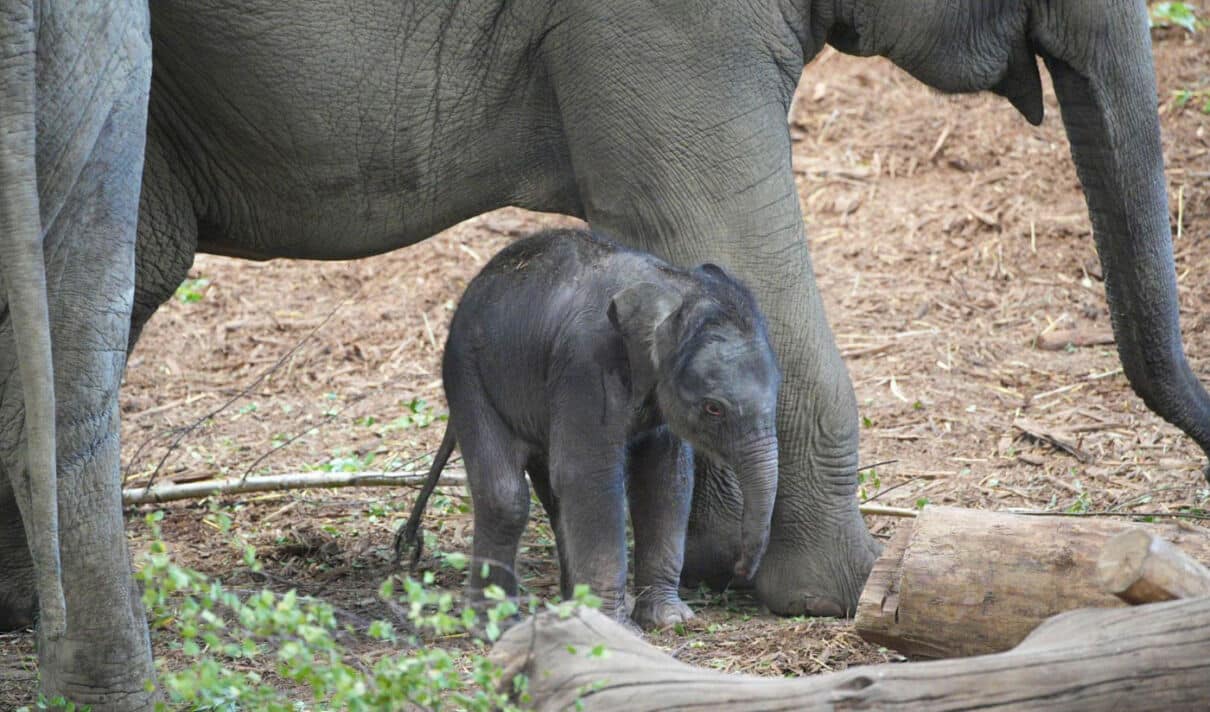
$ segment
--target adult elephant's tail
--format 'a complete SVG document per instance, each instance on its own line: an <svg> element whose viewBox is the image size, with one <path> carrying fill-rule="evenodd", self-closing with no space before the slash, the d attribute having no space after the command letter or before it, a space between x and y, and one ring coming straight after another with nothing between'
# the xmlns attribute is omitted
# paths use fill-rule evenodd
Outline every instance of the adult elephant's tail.
<svg viewBox="0 0 1210 712"><path fill-rule="evenodd" d="M0 19L0 47L5 48L0 60L0 274L4 282L24 402L26 451L24 471L9 472L21 508L37 578L41 631L49 640L62 636L67 622L62 584L59 543L54 381L48 299L39 208L36 162L35 30L30 3L6 4Z"/></svg>

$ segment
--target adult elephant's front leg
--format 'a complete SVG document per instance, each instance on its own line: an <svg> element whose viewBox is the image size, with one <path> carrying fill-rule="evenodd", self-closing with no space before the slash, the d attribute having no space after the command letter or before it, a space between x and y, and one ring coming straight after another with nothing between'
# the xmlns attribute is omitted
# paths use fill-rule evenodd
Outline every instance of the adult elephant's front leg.
<svg viewBox="0 0 1210 712"><path fill-rule="evenodd" d="M42 3L36 13L37 104L29 110L36 123L36 182L41 219L53 360L58 471L57 482L61 574L66 610L66 627L58 636L38 626L40 691L97 710L144 710L154 705L152 661L146 621L138 591L133 584L120 504L118 392L125 364L134 277L134 249L150 61L146 5L118 2L70 3ZM29 458L22 429L27 407L17 369L12 321L0 317L0 472L10 480L21 514L26 541L36 544L49 528L45 518L37 516L27 483Z"/></svg>
<svg viewBox="0 0 1210 712"><path fill-rule="evenodd" d="M659 25L631 30L626 17L604 17L602 26L563 44L576 49L560 56L555 82L584 214L595 229L686 266L712 260L730 268L753 289L765 314L784 375L778 414L780 476L769 546L755 580L761 600L777 613L851 615L878 549L860 517L855 496L859 422L852 386L828 325L812 271L791 164L791 148L785 116L794 87L792 77L779 71L759 46L735 47L742 18L677 18L686 22L701 19L701 27L669 29L669 41L692 37L703 52L678 55L674 63L651 37L660 33ZM727 581L737 558L742 500L728 474L698 472L717 481L697 481L683 580Z"/></svg>
<svg viewBox="0 0 1210 712"><path fill-rule="evenodd" d="M777 614L851 616L878 550L857 509L858 417L852 385L825 318L801 228L758 235L739 228L701 245L691 241L668 249L678 262L718 261L729 265L751 285L767 317L784 376L778 404L779 480L768 549L754 580L760 600ZM701 580L718 584L725 583L738 556L742 498L735 474L698 458L683 578L689 585ZM738 213L748 206L734 203L730 208Z"/></svg>

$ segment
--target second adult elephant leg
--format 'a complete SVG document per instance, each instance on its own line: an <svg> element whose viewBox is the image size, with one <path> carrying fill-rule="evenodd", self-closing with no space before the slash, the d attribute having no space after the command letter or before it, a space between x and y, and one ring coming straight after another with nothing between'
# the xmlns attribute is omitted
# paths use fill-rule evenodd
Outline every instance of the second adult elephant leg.
<svg viewBox="0 0 1210 712"><path fill-rule="evenodd" d="M33 565L21 517L8 475L0 467L0 573L0 631L10 631L33 625L37 604Z"/></svg>
<svg viewBox="0 0 1210 712"><path fill-rule="evenodd" d="M791 229L763 234L737 230L705 244L684 240L666 248L683 264L714 260L727 264L751 286L769 322L770 333L784 374L778 405L779 479L768 548L754 579L761 601L777 614L851 616L878 549L857 509L858 418L854 391L825 316L801 228L792 228L801 219L795 214ZM721 580L729 577L738 543L743 498L734 474L727 469L700 465L696 471L694 507L686 553L685 580Z"/></svg>

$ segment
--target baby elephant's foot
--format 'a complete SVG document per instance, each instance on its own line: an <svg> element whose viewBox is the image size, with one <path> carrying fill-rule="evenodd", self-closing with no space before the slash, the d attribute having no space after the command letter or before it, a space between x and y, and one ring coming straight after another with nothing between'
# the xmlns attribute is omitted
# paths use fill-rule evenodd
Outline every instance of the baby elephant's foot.
<svg viewBox="0 0 1210 712"><path fill-rule="evenodd" d="M674 594L670 596L646 596L640 595L636 601L632 615L635 622L644 629L660 628L689 621L694 617L692 610Z"/></svg>
<svg viewBox="0 0 1210 712"><path fill-rule="evenodd" d="M634 604L629 594L617 597L615 603L605 597L600 608L600 613L604 614L637 635L641 635L641 630L631 617L630 612Z"/></svg>

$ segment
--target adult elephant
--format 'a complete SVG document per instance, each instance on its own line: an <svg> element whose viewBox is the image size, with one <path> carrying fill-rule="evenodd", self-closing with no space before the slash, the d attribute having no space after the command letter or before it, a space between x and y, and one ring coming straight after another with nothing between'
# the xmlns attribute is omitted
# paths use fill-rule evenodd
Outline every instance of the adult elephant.
<svg viewBox="0 0 1210 712"><path fill-rule="evenodd" d="M680 264L725 263L758 293L785 373L778 417L781 475L768 552L754 585L774 612L842 615L851 611L877 549L856 511L857 417L853 391L822 310L806 248L785 117L801 68L826 42L850 53L887 56L920 79L945 91L995 90L1036 123L1043 114L1036 53L1053 75L1101 257L1119 350L1130 382L1147 404L1210 451L1210 400L1182 354L1153 72L1144 3L1140 0L768 0L733 2L554 0L358 0L340 5L158 0L150 10L135 2L0 0L0 257L7 301L0 337L0 463L0 618L13 623L32 607L35 581L42 605L39 645L43 691L107 709L141 709L151 705L149 640L130 578L119 502L117 396L127 344L185 274L195 250L254 258L350 259L412 244L466 217L506 204L583 216L594 227ZM703 471L696 491L685 572L690 579L716 580L731 569L739 543L716 535L738 529L742 497L727 473Z"/></svg>

